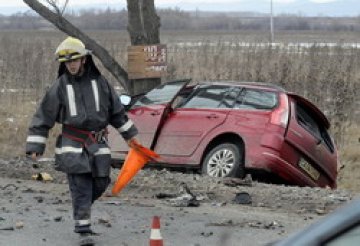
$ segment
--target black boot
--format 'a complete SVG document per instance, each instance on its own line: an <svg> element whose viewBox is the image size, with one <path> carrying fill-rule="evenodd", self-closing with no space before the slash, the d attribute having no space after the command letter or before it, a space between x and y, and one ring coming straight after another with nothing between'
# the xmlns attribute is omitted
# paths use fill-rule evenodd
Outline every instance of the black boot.
<svg viewBox="0 0 360 246"><path fill-rule="evenodd" d="M76 233L86 233L91 234L92 232L90 224L86 224L88 225L76 225L74 231Z"/></svg>
<svg viewBox="0 0 360 246"><path fill-rule="evenodd" d="M92 239L92 234L88 233L80 233L80 237L79 246L91 246L95 245L95 242L93 238Z"/></svg>
<svg viewBox="0 0 360 246"><path fill-rule="evenodd" d="M75 233L83 234L87 234L91 235L96 236L100 235L100 233L95 232L89 227L91 226L76 226L74 230Z"/></svg>

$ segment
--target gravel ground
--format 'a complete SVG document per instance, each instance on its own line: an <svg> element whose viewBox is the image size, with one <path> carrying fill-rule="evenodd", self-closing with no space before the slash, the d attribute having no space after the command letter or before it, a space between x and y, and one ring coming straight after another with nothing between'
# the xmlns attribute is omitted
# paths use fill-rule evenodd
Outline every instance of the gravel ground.
<svg viewBox="0 0 360 246"><path fill-rule="evenodd" d="M156 215L161 217L161 231L165 245L263 245L277 240L316 221L358 195L345 190L334 190L315 188L302 188L289 186L265 184L252 181L250 175L244 180L232 179L218 180L196 174L187 174L147 168L140 171L128 186L116 197L109 196L109 191L98 201L94 204L92 220L94 227L101 235L95 238L97 245L148 245L152 218ZM72 231L73 227L71 202L65 175L53 170L53 163L50 159L35 163L22 158L0 159L0 194L2 198L0 206L0 245L77 245L78 238ZM52 181L31 180L32 175L45 172L51 175ZM111 179L115 180L118 170L114 169Z"/></svg>

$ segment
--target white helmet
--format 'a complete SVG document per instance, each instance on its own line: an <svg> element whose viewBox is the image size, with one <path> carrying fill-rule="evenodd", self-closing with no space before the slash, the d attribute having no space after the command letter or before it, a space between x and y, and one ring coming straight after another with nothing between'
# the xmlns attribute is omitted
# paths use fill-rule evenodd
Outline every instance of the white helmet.
<svg viewBox="0 0 360 246"><path fill-rule="evenodd" d="M91 54L91 52L85 48L85 47L84 43L80 40L76 38L72 37L68 37L60 44L56 50L55 55L57 56L57 60L60 62L64 62L77 59L84 56Z"/></svg>

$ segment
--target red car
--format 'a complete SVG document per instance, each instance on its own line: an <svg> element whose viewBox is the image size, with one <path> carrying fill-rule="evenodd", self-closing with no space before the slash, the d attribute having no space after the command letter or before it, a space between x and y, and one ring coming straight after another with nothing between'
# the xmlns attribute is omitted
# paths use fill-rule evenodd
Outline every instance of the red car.
<svg viewBox="0 0 360 246"><path fill-rule="evenodd" d="M287 183L302 186L314 186L336 188L337 166L338 160L336 147L328 132L330 123L323 113L314 105L303 97L286 91L282 88L271 84L257 83L223 82L202 83L195 85L188 85L190 80L181 80L163 84L137 99L128 111L129 116L139 130L138 138L143 145L155 150L161 157L159 165L202 169L203 173L213 177L243 177L247 173L262 171L282 180ZM114 129L110 129L109 141L114 161L123 161L128 150L126 144Z"/></svg>

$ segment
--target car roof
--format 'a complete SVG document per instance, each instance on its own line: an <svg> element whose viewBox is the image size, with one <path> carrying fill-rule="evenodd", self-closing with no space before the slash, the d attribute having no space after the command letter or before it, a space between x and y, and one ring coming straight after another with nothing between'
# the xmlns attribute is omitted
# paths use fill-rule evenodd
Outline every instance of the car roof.
<svg viewBox="0 0 360 246"><path fill-rule="evenodd" d="M271 83L258 82L234 81L204 81L197 84L202 85L216 85L235 86L242 86L250 88L264 89L273 91L286 92L286 90L282 87L278 85Z"/></svg>

